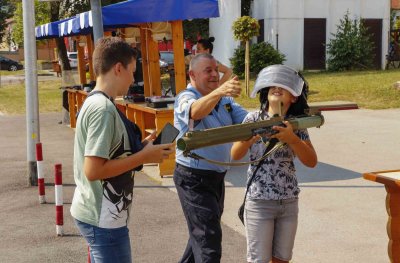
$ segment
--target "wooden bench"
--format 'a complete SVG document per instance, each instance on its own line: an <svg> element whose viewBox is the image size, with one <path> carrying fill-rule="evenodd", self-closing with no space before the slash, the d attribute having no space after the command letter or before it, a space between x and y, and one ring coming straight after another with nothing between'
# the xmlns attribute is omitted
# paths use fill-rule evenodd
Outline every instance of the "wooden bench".
<svg viewBox="0 0 400 263"><path fill-rule="evenodd" d="M388 248L388 255L390 259L390 262L400 262L400 198L400 170L390 170L388 171L381 171L365 173L363 175L364 179L379 183L384 184L387 193L386 200L386 208L388 216L388 220L386 228L389 239Z"/></svg>

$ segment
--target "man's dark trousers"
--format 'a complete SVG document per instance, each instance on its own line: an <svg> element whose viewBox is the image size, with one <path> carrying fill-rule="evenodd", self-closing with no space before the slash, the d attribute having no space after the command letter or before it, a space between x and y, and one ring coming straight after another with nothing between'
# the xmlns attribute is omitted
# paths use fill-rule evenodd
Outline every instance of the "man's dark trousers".
<svg viewBox="0 0 400 263"><path fill-rule="evenodd" d="M187 223L189 232L189 239L183 256L179 263L219 263L221 258L221 252L222 232L220 222L224 206L224 196L225 192L224 177L226 172L219 173L214 171L196 169L187 167L177 164L174 174L174 181Z"/></svg>

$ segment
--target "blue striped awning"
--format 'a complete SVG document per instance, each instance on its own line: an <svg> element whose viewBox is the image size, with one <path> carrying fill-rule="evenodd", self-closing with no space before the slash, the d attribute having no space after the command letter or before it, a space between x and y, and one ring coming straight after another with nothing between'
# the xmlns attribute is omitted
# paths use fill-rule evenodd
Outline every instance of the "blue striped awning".
<svg viewBox="0 0 400 263"><path fill-rule="evenodd" d="M165 0L161 1L157 0L129 0L124 2L119 3L103 7L102 9L103 25L104 29L129 27L135 24L150 22L161 22L202 18L219 17L218 0ZM70 20L59 23L59 32L60 36L68 36L80 34L87 34L91 32L93 27L91 11L79 14Z"/></svg>
<svg viewBox="0 0 400 263"><path fill-rule="evenodd" d="M60 36L59 29L59 24L64 22L68 20L69 19L65 19L63 20L57 21L45 24L35 27L35 35L37 40L52 38L55 38Z"/></svg>

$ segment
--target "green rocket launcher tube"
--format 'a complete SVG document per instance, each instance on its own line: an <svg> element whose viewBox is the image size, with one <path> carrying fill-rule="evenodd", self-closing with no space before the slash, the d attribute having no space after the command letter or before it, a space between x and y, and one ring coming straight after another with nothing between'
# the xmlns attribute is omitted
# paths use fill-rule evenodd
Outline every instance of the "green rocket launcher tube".
<svg viewBox="0 0 400 263"><path fill-rule="evenodd" d="M283 118L279 117L275 117L270 119L249 123L240 124L208 129L188 132L181 138L177 142L177 148L185 153L195 149L216 145L238 141L242 141L250 139L254 135L263 133L271 130L272 126L277 126L282 125ZM292 126L294 130L304 129L314 127L319 127L323 125L324 119L320 113L312 116L299 117L286 119Z"/></svg>

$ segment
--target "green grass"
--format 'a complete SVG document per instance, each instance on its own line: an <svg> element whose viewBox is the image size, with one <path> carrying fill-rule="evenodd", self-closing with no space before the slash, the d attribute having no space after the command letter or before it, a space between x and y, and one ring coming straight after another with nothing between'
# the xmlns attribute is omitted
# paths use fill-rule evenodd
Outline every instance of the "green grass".
<svg viewBox="0 0 400 263"><path fill-rule="evenodd" d="M400 70L396 69L382 71L364 71L333 73L328 73L324 72L320 73L305 72L304 74L310 85L309 102L317 102L337 100L356 102L360 108L375 109L400 108L400 89L393 88L393 84L397 81L400 81ZM14 84L12 85L2 85L0 89L0 112L7 114L25 114L25 88L24 84ZM57 112L61 111L62 100L59 88L60 84L59 80L53 81L43 81L39 82L39 110L41 113L48 112ZM246 97L243 92L241 97L235 100L246 108L258 108L259 104L258 99L251 99ZM254 85L254 79L250 81L250 92ZM167 82L168 80L163 76L162 81ZM242 85L244 89L243 81Z"/></svg>
<svg viewBox="0 0 400 263"><path fill-rule="evenodd" d="M309 102L317 102L338 100L356 102L360 108L375 109L400 108L400 90L393 87L394 82L400 81L400 70L394 69L383 71L362 71L335 73L326 73L328 72L317 73L305 72L304 75L308 82L310 87L309 98ZM258 108L259 104L258 99L250 99L243 95L236 101L245 107L252 108ZM254 81L250 81L250 92L254 85Z"/></svg>
<svg viewBox="0 0 400 263"><path fill-rule="evenodd" d="M25 70L23 68L22 70L12 71L4 70L0 70L0 79L1 77L2 76L19 75L23 75L25 74ZM37 70L38 74L53 74L48 71L50 70Z"/></svg>
<svg viewBox="0 0 400 263"><path fill-rule="evenodd" d="M24 74L24 70L11 71L5 70L0 70L0 77L3 76L18 75L22 75Z"/></svg>
<svg viewBox="0 0 400 263"><path fill-rule="evenodd" d="M400 81L400 70L387 70L385 71L365 71L341 73L308 73L304 75L309 82L310 86L310 91L309 102L315 102L333 100L343 100L356 102L361 108L375 109L400 108L400 90L393 87L394 82Z"/></svg>
<svg viewBox="0 0 400 263"><path fill-rule="evenodd" d="M24 114L26 107L25 84L13 84L11 85L3 85L0 89L0 112L7 114ZM44 81L39 82L39 113L50 112L60 112L62 108L62 95L60 89L60 83L59 79L54 81Z"/></svg>

